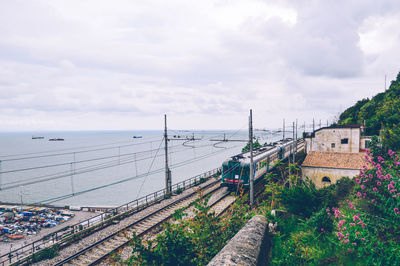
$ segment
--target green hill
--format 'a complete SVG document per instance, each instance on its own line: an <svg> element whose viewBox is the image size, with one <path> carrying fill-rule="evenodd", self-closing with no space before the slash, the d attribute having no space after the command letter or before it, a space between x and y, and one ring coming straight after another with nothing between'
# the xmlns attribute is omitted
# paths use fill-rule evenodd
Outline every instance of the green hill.
<svg viewBox="0 0 400 266"><path fill-rule="evenodd" d="M349 124L365 124L366 128L366 133L369 135L379 135L380 131L384 145L400 151L400 72L397 76L396 80L392 81L388 90L378 94L371 99L367 98L359 101L353 106L347 109L340 115L338 124L342 125Z"/></svg>

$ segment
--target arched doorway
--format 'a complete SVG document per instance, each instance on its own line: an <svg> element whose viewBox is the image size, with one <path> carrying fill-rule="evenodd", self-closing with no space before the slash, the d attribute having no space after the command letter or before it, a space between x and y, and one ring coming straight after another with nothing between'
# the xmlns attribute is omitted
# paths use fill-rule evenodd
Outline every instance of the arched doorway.
<svg viewBox="0 0 400 266"><path fill-rule="evenodd" d="M331 183L331 179L328 177L326 176L322 178L322 182L325 183L329 183L330 184Z"/></svg>

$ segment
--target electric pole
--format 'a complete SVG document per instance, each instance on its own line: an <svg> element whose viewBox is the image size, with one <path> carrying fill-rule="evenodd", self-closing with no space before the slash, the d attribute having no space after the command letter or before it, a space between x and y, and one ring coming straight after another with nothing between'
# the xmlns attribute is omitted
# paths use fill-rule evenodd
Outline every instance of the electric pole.
<svg viewBox="0 0 400 266"><path fill-rule="evenodd" d="M293 122L293 139L294 143L296 141L295 136L295 122ZM295 158L295 151L293 146L292 154L293 152L292 156L292 160L294 164ZM297 122L296 125L297 127Z"/></svg>
<svg viewBox="0 0 400 266"><path fill-rule="evenodd" d="M296 117L296 124L295 139L295 146L296 144L295 149L295 157L297 152L297 147L298 133L298 120ZM295 164L295 160L294 158L294 162Z"/></svg>
<svg viewBox="0 0 400 266"><path fill-rule="evenodd" d="M283 141L285 138L285 119L283 119L283 131L282 129L283 133Z"/></svg>
<svg viewBox="0 0 400 266"><path fill-rule="evenodd" d="M313 117L313 133L315 130L315 121Z"/></svg>
<svg viewBox="0 0 400 266"><path fill-rule="evenodd" d="M253 157L253 137L252 118L252 109L250 109L249 124L249 137L250 155L250 175L249 179L250 185L250 207L252 208L254 201L254 183L253 185L254 180L254 176Z"/></svg>
<svg viewBox="0 0 400 266"><path fill-rule="evenodd" d="M165 127L164 133L165 147L165 176L166 190L166 194L170 194L171 192L171 172L169 168L168 161L168 143L167 124L167 116L165 113L164 117Z"/></svg>
<svg viewBox="0 0 400 266"><path fill-rule="evenodd" d="M2 162L0 159L0 190L2 190L2 164L1 166Z"/></svg>

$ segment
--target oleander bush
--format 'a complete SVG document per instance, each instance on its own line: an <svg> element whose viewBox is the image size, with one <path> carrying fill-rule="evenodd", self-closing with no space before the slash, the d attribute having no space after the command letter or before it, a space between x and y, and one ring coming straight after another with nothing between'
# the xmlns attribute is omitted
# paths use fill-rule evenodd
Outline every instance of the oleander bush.
<svg viewBox="0 0 400 266"><path fill-rule="evenodd" d="M318 190L306 183L287 188L279 192L279 206L287 211L286 215L274 218L279 225L273 241L271 264L276 265L320 265L324 264L339 265L400 265L400 162L398 154L391 150L385 153L383 149L376 146L366 153L366 165L354 181L347 178L339 180L336 184Z"/></svg>

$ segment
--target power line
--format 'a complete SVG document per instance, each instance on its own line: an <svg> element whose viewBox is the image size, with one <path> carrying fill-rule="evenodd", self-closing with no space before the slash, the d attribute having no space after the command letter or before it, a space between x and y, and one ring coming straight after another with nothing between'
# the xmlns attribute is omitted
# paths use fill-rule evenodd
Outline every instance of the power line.
<svg viewBox="0 0 400 266"><path fill-rule="evenodd" d="M69 194L67 194L60 196L44 200L30 204L28 205L33 205L45 203L51 203L86 193L97 190L112 186L130 181L136 179L162 172L166 169L162 168L161 168L156 170L148 172L149 173L138 175L140 176L134 176L124 179L100 186L77 192L75 192L75 195ZM220 153L226 150L219 150L219 151L212 153L204 155L193 160L193 159L186 160L171 166L171 168L175 168L184 166L200 160L208 158ZM239 146L233 146L228 148L228 149L232 149L237 147Z"/></svg>
<svg viewBox="0 0 400 266"><path fill-rule="evenodd" d="M6 190L11 189L17 187L21 185L30 185L58 179L69 176L71 175L71 171L66 170L68 171L64 171L48 175L41 176L27 179L21 180L5 183L2 185L10 185L2 188L2 190ZM128 164L134 162L147 160L153 158L152 156L139 159L136 158L134 153L133 156L126 158L122 161L117 159L117 160L112 161L95 165L83 167L78 169L79 170L74 170L74 175L76 175L91 172L105 169L120 165ZM187 151L189 148L184 149L172 152L170 153L177 153ZM213 146L210 144L206 145L198 146L195 148L200 148L204 147ZM159 157L164 155L162 154L156 156ZM37 180L35 181L29 181L31 180ZM175 146L180 146L179 144ZM70 164L72 163L67 163Z"/></svg>
<svg viewBox="0 0 400 266"><path fill-rule="evenodd" d="M147 150L138 152L115 155L105 157L101 157L90 159L83 160L79 161L74 161L74 163L84 163L93 161L109 159L114 158L119 158L125 156L136 154L142 154L149 153L156 150L157 149L152 149L154 150ZM72 162L69 162L65 163L53 164L49 165L39 166L27 168L16 169L0 172L0 174L11 173L23 171L33 170L47 168L56 167L61 166L68 165ZM73 153L75 157L75 155L77 153Z"/></svg>
<svg viewBox="0 0 400 266"><path fill-rule="evenodd" d="M76 153L76 154L81 153L85 153L89 152L106 150L119 148L120 147L125 147L136 146L150 143L155 142L159 142L157 141L150 141L148 142L136 143L125 145L116 146L103 148L94 149L81 151L68 152L64 153L59 153L43 155L33 156L24 157L16 158L5 159L1 160L4 162L9 161L26 160L29 159L33 159L49 157L55 156L70 155Z"/></svg>

